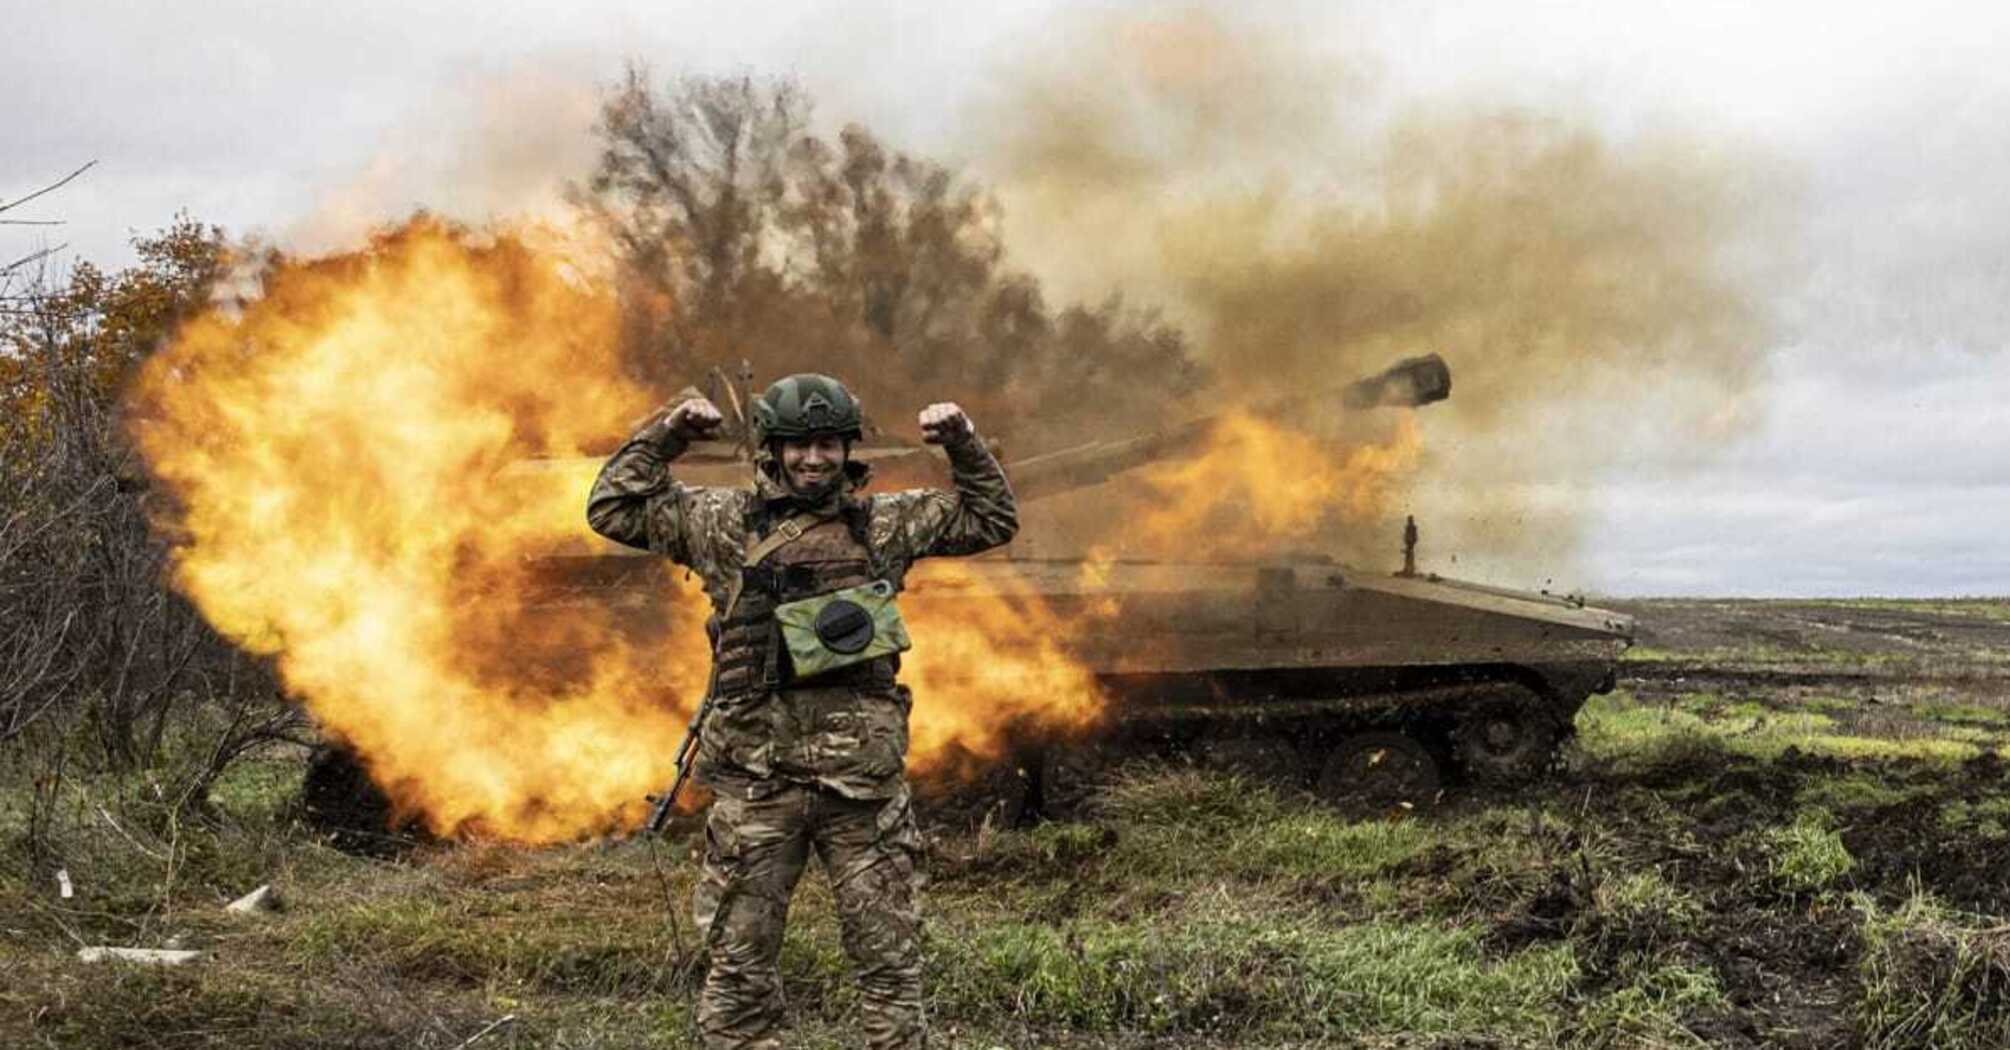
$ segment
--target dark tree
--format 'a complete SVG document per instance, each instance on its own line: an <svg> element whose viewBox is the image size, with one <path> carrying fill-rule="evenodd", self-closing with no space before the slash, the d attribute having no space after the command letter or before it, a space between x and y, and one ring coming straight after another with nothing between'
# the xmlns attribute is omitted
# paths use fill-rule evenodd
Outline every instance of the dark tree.
<svg viewBox="0 0 2010 1050"><path fill-rule="evenodd" d="M626 307L629 360L639 377L672 388L712 366L748 358L761 378L812 368L838 373L856 386L880 419L953 395L982 413L988 430L1044 443L1118 419L1132 426L1147 405L1193 389L1200 375L1182 336L1151 314L1124 310L1119 302L1052 311L1033 277L1004 267L1001 211L988 195L940 164L892 150L862 126L846 126L831 141L815 133L808 96L790 82L748 79L682 79L660 93L633 67L604 103L599 130L605 147L595 172L573 197L616 244Z"/></svg>

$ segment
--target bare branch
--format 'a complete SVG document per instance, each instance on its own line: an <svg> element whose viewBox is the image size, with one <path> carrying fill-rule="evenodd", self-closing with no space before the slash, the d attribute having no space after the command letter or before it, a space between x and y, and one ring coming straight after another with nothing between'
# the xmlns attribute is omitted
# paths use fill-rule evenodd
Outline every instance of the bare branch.
<svg viewBox="0 0 2010 1050"><path fill-rule="evenodd" d="M4 275L53 255L68 247L68 242L51 247L43 249L0 267L0 275Z"/></svg>
<svg viewBox="0 0 2010 1050"><path fill-rule="evenodd" d="M50 185L11 202L0 203L0 212L5 212L56 190L67 184L95 165L98 161L94 159Z"/></svg>
<svg viewBox="0 0 2010 1050"><path fill-rule="evenodd" d="M95 807L107 824L144 855L157 861L162 861L166 859L158 853L141 843L123 827L103 804L99 804Z"/></svg>

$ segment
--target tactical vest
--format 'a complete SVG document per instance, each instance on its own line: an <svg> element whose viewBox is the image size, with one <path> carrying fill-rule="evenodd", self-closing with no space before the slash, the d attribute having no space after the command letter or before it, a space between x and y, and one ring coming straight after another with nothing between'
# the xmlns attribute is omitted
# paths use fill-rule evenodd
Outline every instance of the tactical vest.
<svg viewBox="0 0 2010 1050"><path fill-rule="evenodd" d="M742 566L739 594L729 617L715 618L708 627L714 641L715 693L720 699L733 700L791 688L797 681L774 611L778 605L872 582L879 577L869 548L844 514L819 520L751 566ZM891 689L898 671L898 656L880 657L819 675L804 685ZM748 536L766 538L777 523L749 520Z"/></svg>

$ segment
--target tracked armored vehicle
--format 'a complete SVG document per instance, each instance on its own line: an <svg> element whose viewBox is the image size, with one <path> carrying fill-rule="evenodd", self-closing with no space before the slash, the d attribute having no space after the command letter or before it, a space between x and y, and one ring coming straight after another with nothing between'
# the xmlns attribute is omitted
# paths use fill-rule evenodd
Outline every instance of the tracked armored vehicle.
<svg viewBox="0 0 2010 1050"><path fill-rule="evenodd" d="M1315 554L1248 560L1117 560L1085 574L1076 559L1011 557L962 565L957 587L938 591L924 571L910 577L908 600L922 616L950 615L971 574L997 574L1040 595L1064 622L1085 625L1069 646L1113 698L1114 724L1099 747L1055 741L1028 762L1030 805L1051 812L1071 810L1086 791L1101 754L1151 749L1300 782L1339 802L1373 808L1429 801L1452 778L1487 787L1526 782L1548 769L1587 697L1613 686L1616 660L1633 639L1633 620L1571 597L1479 585L1416 570L1418 530L1413 518L1404 530L1404 568L1393 572L1364 570ZM1023 505L1103 482L1118 472L1177 455L1214 423L1204 418L1157 432L1006 464ZM1427 405L1450 396L1450 370L1436 354L1411 360L1340 390L1338 400L1348 410ZM1281 415L1333 398L1316 396L1266 408Z"/></svg>
<svg viewBox="0 0 2010 1050"><path fill-rule="evenodd" d="M1634 637L1631 618L1568 597L1485 586L1417 571L1415 521L1408 526L1403 570L1370 572L1313 553L1253 560L1112 560L1087 573L1079 556L1037 556L1026 541L1039 519L1025 512L1043 500L1100 486L1123 472L1179 454L1216 424L1201 418L1148 434L1005 463L1028 521L1018 542L1001 556L961 559L949 573L917 565L901 601L918 623L956 616L988 591L1036 595L1074 632L1064 643L1111 697L1109 726L1096 740L1024 738L1015 776L992 778L1024 796L1002 799L1007 817L1026 810L1066 813L1087 795L1102 759L1143 748L1287 778L1349 805L1385 806L1429 801L1449 779L1494 786L1532 779L1548 768L1588 695L1612 688L1616 660ZM1429 354L1333 392L1265 409L1301 411L1305 402L1356 411L1428 404L1450 396L1450 371L1441 358ZM750 452L742 417L750 378L714 372L707 391L728 417L725 440L701 443L678 461L679 477L694 484L742 484ZM550 570L573 586L621 589L638 559L611 544L598 554L550 559ZM853 451L884 475L907 476L933 452L867 443ZM546 462L515 469L593 469L597 464Z"/></svg>
<svg viewBox="0 0 2010 1050"><path fill-rule="evenodd" d="M1061 618L1109 628L1087 631L1070 646L1114 700L1111 734L1124 750L1155 749L1301 780L1337 801L1361 800L1372 806L1430 800L1451 772L1485 786L1532 780L1547 769L1587 696L1612 688L1614 661L1632 636L1630 619L1565 598L1488 587L1432 576L1364 573L1313 557L1260 563L1118 563L1108 567L1099 586L1084 587L1072 564L1006 560L971 567L977 576L1003 572L1033 584ZM1077 741L1055 741L1025 766L1036 773L1028 805L1051 810L1072 805L1084 767L1069 751ZM970 577L941 592L918 572L907 594L919 622L952 615Z"/></svg>

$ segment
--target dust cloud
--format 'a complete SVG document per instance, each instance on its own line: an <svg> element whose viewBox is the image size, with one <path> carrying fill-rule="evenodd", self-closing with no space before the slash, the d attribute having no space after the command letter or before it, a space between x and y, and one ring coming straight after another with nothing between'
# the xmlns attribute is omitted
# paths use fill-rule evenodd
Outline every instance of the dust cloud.
<svg viewBox="0 0 2010 1050"><path fill-rule="evenodd" d="M1742 253L1784 221L1782 179L1745 146L1674 129L1605 134L1588 115L1501 106L1478 97L1416 104L1392 97L1390 66L1373 54L1333 55L1199 7L1166 17L1091 16L1014 68L964 151L993 183L1011 221L1012 256L1068 295L1122 294L1159 303L1188 332L1214 379L1205 397L1173 410L1189 412L1337 385L1411 353L1442 352L1456 377L1452 400L1419 413L1423 444L1415 472L1372 520L1330 521L1317 540L1378 567L1391 560L1404 511L1419 513L1436 571L1484 571L1521 584L1567 572L1577 536L1593 515L1583 496L1608 471L1673 470L1702 461L1755 427L1773 326ZM1276 421L1324 437L1338 459L1351 443L1398 426L1395 414L1336 430L1334 416Z"/></svg>
<svg viewBox="0 0 2010 1050"><path fill-rule="evenodd" d="M607 72L580 55L553 53L463 75L452 91L428 100L407 122L386 130L366 161L351 177L331 182L315 193L313 209L282 229L277 239L292 253L338 253L361 248L382 230L420 208L461 221L488 225L559 227L570 242L582 236L560 191L564 181L590 168L598 147L591 132L602 94L596 80Z"/></svg>

